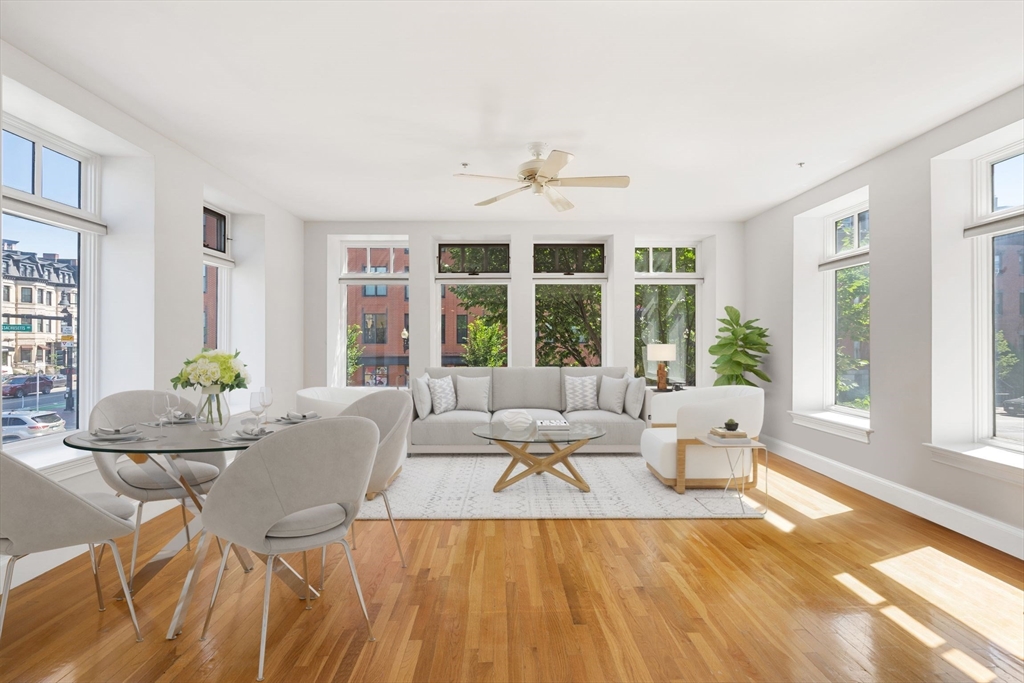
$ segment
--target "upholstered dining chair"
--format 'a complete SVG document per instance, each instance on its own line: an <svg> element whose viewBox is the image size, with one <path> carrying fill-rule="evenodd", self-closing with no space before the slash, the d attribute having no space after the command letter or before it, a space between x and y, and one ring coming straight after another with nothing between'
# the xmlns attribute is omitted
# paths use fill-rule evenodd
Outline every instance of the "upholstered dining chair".
<svg viewBox="0 0 1024 683"><path fill-rule="evenodd" d="M64 488L44 475L4 453L0 453L0 554L9 556L0 603L0 635L2 630L16 562L29 554L86 544L89 552L100 611L105 610L98 574L99 568L94 546L98 544L109 545L125 595L125 599L138 641L142 638L120 557L114 538L131 533L134 529L131 519L134 513L134 505L110 494L102 493L78 495Z"/></svg>
<svg viewBox="0 0 1024 683"><path fill-rule="evenodd" d="M375 640L350 549L344 538L365 497L379 438L379 430L371 420L359 417L338 417L318 420L281 430L254 443L224 471L207 497L202 514L205 531L228 542L221 560L202 638L210 622L231 544L236 544L267 556L258 675L257 680L263 680L271 585L275 558L283 553L305 552L337 542L345 549L356 592L366 621L370 641ZM309 585L308 570L304 580Z"/></svg>
<svg viewBox="0 0 1024 683"><path fill-rule="evenodd" d="M368 497L379 495L383 498L403 567L407 567L386 490L401 468L408 454L408 440L413 410L413 402L409 392L397 390L381 390L359 399L346 408L340 415L365 417L374 421L380 431L380 440L375 457L368 490ZM326 562L326 547L321 558L321 570Z"/></svg>
<svg viewBox="0 0 1024 683"><path fill-rule="evenodd" d="M144 503L156 501L175 500L180 501L186 532L189 524L185 513L185 500L189 495L178 481L165 473L153 473L132 462L118 464L119 454L93 451L93 456L100 474L106 483L117 493L138 502L129 573L129 588L133 586ZM114 428L155 420L152 410L154 396L170 392L148 390L136 390L117 393L100 400L90 413L89 430L94 431L101 427ZM206 494L226 466L226 454L222 452L192 453L181 456L189 462L182 474L197 494ZM195 415L196 406L187 400L181 400L178 410Z"/></svg>

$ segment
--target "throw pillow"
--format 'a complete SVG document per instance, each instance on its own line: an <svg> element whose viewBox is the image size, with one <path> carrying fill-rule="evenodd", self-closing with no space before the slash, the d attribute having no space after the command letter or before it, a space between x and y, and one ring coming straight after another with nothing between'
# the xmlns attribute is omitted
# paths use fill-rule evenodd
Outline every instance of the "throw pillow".
<svg viewBox="0 0 1024 683"><path fill-rule="evenodd" d="M457 388L457 410L488 412L489 408L490 377L466 377L459 375L456 380Z"/></svg>
<svg viewBox="0 0 1024 683"><path fill-rule="evenodd" d="M621 414L623 411L624 402L629 380L622 378L604 377L600 389L598 403L600 409L606 411Z"/></svg>
<svg viewBox="0 0 1024 683"><path fill-rule="evenodd" d="M431 396L428 383L429 375L425 373L422 377L413 379L412 386L412 395L416 411L419 418L424 418L431 413Z"/></svg>
<svg viewBox="0 0 1024 683"><path fill-rule="evenodd" d="M457 405L455 388L450 375L439 379L432 378L428 380L428 385L431 398L433 412L437 414L442 414L449 411L455 410Z"/></svg>
<svg viewBox="0 0 1024 683"><path fill-rule="evenodd" d="M582 410L598 410L597 379L596 375L589 376L565 376L564 381L564 390L566 398L566 412Z"/></svg>
<svg viewBox="0 0 1024 683"><path fill-rule="evenodd" d="M639 418L642 410L645 396L646 382L643 377L635 378L627 378L628 383L623 406L624 411L634 419Z"/></svg>

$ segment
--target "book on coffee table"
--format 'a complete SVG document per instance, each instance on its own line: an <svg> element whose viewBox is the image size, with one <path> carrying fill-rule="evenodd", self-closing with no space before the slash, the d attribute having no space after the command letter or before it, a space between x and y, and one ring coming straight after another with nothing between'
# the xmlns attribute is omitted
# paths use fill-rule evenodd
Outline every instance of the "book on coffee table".
<svg viewBox="0 0 1024 683"><path fill-rule="evenodd" d="M710 435L727 439L747 439L748 437L745 431L737 430L733 431L729 431L723 428L716 427L710 430Z"/></svg>
<svg viewBox="0 0 1024 683"><path fill-rule="evenodd" d="M703 438L711 444L725 446L736 447L753 444L750 438L721 438L711 434Z"/></svg>
<svg viewBox="0 0 1024 683"><path fill-rule="evenodd" d="M567 431L570 427L569 423L563 419L558 420L538 420L536 421L538 431Z"/></svg>

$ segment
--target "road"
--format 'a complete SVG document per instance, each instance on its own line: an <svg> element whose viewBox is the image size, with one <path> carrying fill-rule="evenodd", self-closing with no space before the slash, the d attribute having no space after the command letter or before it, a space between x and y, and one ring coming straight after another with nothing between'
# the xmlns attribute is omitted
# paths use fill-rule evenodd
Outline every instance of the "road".
<svg viewBox="0 0 1024 683"><path fill-rule="evenodd" d="M77 410L65 410L64 387L55 387L50 394L33 394L20 398L12 398L4 397L3 402L3 411L16 410L51 410L59 414L66 421L66 429L77 429Z"/></svg>

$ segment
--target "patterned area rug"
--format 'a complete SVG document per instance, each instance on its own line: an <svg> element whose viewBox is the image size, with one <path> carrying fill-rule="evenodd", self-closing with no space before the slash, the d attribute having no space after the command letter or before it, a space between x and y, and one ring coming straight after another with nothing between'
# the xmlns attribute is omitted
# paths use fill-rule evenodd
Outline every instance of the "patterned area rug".
<svg viewBox="0 0 1024 683"><path fill-rule="evenodd" d="M530 476L496 494L492 489L510 460L504 455L468 455L458 456L420 455L408 457L401 474L387 491L395 519L490 519L609 518L683 519L696 518L762 518L756 502L748 499L741 502L731 488L727 495L721 490L707 489L693 490L681 495L661 483L650 473L640 455L584 455L573 459L574 464L592 489L588 494L550 475ZM359 519L387 519L383 499L379 497L363 503Z"/></svg>

